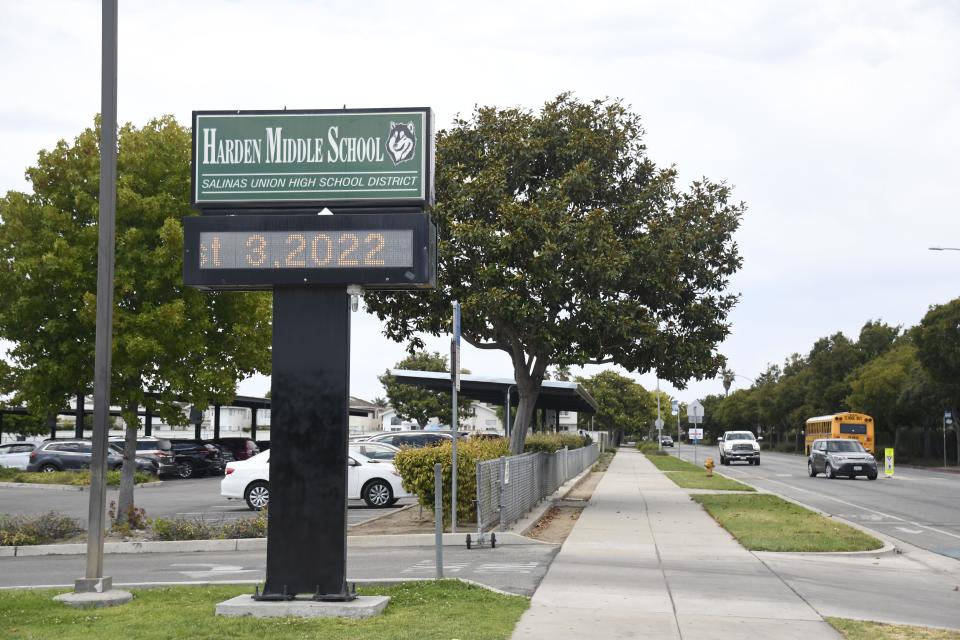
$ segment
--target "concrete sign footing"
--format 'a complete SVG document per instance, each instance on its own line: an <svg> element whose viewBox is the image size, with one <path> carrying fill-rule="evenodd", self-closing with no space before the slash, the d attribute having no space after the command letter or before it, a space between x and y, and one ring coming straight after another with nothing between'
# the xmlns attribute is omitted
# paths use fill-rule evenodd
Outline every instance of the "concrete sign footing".
<svg viewBox="0 0 960 640"><path fill-rule="evenodd" d="M110 607L127 603L131 601L133 597L131 593L123 590L112 590L101 592L74 592L62 594L54 597L55 600L74 608L97 608Z"/></svg>
<svg viewBox="0 0 960 640"><path fill-rule="evenodd" d="M286 601L255 601L251 595L241 595L216 605L216 616L243 616L247 615L259 618L291 616L309 618L317 617L366 618L381 614L385 609L390 599L386 596L358 596L355 600L344 602L325 602L306 599L297 599Z"/></svg>

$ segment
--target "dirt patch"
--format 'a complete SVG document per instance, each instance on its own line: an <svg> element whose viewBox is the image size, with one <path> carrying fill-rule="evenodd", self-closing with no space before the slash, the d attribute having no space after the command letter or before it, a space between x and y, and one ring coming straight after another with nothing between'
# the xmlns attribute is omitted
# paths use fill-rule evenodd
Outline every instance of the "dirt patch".
<svg viewBox="0 0 960 640"><path fill-rule="evenodd" d="M549 543L562 543L567 537L583 511L583 507L554 506L549 509L526 535L531 538Z"/></svg>
<svg viewBox="0 0 960 640"><path fill-rule="evenodd" d="M601 472L591 472L572 490L565 497L562 504L550 507L535 525L527 532L527 536L541 541L555 543L562 543L570 533L590 499L596 487L605 474ZM574 505L570 502L582 502L583 506Z"/></svg>

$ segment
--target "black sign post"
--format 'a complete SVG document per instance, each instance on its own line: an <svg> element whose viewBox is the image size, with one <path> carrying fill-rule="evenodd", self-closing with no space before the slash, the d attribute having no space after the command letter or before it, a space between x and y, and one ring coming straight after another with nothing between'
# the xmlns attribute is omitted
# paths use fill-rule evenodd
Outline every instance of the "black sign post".
<svg viewBox="0 0 960 640"><path fill-rule="evenodd" d="M273 290L273 326L270 471L266 581L258 600L289 600L300 594L311 594L314 600L343 601L353 598L346 585L346 520L348 477L350 326L350 285L370 290L434 288L436 281L436 229L422 208L433 203L432 112L427 108L364 110L194 113L193 203L205 215L184 219L184 283L202 290Z"/></svg>

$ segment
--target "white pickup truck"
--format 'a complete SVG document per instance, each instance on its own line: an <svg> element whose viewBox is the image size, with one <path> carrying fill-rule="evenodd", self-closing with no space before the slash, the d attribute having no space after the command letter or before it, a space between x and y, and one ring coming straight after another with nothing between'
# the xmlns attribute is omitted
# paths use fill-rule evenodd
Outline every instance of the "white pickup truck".
<svg viewBox="0 0 960 640"><path fill-rule="evenodd" d="M753 433L749 431L728 431L723 434L718 442L719 453L721 464L727 465L736 460L742 460L754 465L760 465L760 446Z"/></svg>

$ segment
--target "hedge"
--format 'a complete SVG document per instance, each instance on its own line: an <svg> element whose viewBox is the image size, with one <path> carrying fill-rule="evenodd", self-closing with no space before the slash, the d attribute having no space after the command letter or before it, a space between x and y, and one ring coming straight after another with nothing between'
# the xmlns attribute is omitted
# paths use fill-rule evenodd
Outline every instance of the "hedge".
<svg viewBox="0 0 960 640"><path fill-rule="evenodd" d="M441 463L444 489L442 498L444 527L450 524L452 451L450 443L438 446L419 448L404 448L395 456L394 465L402 479L404 488L418 497L422 506L433 510L435 498L434 487L434 464ZM476 462L509 455L509 445L506 439L458 441L457 506L458 522L475 522L476 476ZM591 441L589 437L573 434L542 433L528 435L524 451L553 453L565 447L572 449L589 445Z"/></svg>

